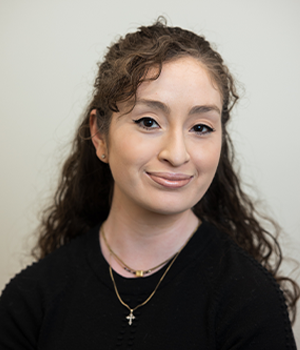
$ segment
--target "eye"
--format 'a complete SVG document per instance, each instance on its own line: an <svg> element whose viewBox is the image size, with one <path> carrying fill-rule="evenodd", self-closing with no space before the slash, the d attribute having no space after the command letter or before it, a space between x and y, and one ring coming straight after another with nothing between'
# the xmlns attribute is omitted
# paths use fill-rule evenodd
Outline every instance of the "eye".
<svg viewBox="0 0 300 350"><path fill-rule="evenodd" d="M214 129L204 124L198 124L193 127L192 127L191 131L192 130L198 134L202 135L205 134L212 133L210 132L216 131Z"/></svg>
<svg viewBox="0 0 300 350"><path fill-rule="evenodd" d="M149 129L154 129L160 126L158 124L153 118L147 117L143 117L143 118L136 120L132 120L141 127L148 130Z"/></svg>

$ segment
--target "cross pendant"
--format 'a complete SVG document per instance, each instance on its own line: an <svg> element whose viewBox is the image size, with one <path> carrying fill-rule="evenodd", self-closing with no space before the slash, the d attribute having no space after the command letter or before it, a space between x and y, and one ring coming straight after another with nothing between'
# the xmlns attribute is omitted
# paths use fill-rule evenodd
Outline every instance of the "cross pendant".
<svg viewBox="0 0 300 350"><path fill-rule="evenodd" d="M135 317L133 314L133 310L131 308L130 310L130 314L125 318L128 319L128 324L131 325L132 325L132 320L136 318Z"/></svg>

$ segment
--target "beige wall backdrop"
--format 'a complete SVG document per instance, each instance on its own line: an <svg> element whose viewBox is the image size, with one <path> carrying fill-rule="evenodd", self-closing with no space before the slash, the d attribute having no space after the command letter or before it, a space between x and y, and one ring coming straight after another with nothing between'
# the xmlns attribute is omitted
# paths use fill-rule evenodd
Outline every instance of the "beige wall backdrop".
<svg viewBox="0 0 300 350"><path fill-rule="evenodd" d="M299 208L300 186L300 114L299 110L300 90L300 0L294 0L179 0L154 0L148 1L124 0L0 0L0 113L1 117L0 140L1 171L0 176L1 195L0 273L0 286L1 290L11 277L30 262L29 254L33 241L32 233L38 222L37 214L55 186L59 163L67 151L79 116L92 90L93 79L97 69L96 62L100 60L106 47L121 34L134 30L140 25L152 23L156 17L162 14L168 18L169 24L181 26L204 35L215 44L234 74L241 83L243 97L235 113L231 128L244 181L255 187L260 198L264 200L263 208L269 211L282 226L285 232L281 239L285 255L297 259L300 255L300 221ZM294 328L298 344L300 344L300 320ZM295 266L290 263L283 268L288 272ZM300 283L299 270L293 274Z"/></svg>

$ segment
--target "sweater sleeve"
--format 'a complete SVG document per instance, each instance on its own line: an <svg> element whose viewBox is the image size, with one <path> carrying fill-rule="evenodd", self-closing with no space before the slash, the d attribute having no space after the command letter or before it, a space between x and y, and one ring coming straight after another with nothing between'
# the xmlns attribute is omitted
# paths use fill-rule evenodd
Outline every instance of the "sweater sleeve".
<svg viewBox="0 0 300 350"><path fill-rule="evenodd" d="M252 268L247 269L242 272L236 271L235 275L231 275L222 291L218 291L219 299L219 308L217 314L217 323L216 327L217 335L217 350L295 350L296 346L283 294L275 280L264 268L253 259L249 257L245 257L247 265L252 265Z"/></svg>
<svg viewBox="0 0 300 350"><path fill-rule="evenodd" d="M38 287L37 280L31 277L27 272L27 270L25 270L11 280L4 290L0 298L0 350L30 350L37 349L37 344L39 331L42 321L43 314L42 307L42 302Z"/></svg>

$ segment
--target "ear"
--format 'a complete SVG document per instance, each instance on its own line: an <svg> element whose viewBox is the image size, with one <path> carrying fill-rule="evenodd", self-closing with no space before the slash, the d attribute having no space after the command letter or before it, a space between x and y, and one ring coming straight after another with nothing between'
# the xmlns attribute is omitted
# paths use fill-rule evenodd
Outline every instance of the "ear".
<svg viewBox="0 0 300 350"><path fill-rule="evenodd" d="M107 144L105 136L101 133L100 134L99 128L97 124L96 111L96 109L93 109L90 114L90 119L89 121L91 136L92 141L95 148L97 157L104 163L108 163L108 153Z"/></svg>

